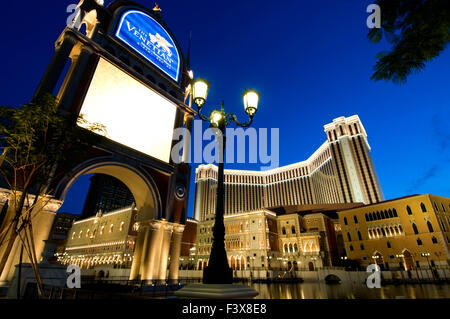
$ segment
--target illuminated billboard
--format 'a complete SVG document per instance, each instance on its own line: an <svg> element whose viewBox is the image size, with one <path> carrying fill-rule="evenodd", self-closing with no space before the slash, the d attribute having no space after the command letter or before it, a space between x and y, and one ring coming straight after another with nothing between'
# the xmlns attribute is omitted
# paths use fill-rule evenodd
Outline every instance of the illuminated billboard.
<svg viewBox="0 0 450 319"><path fill-rule="evenodd" d="M95 72L80 112L87 122L103 124L106 129L106 137L117 142L165 162L169 162L177 105L136 80L104 59L100 58Z"/></svg>
<svg viewBox="0 0 450 319"><path fill-rule="evenodd" d="M172 79L178 82L180 70L180 56L173 40L168 33L158 22L148 15L142 12L134 10L131 10L124 13L121 18L115 34L118 38L149 61Z"/></svg>

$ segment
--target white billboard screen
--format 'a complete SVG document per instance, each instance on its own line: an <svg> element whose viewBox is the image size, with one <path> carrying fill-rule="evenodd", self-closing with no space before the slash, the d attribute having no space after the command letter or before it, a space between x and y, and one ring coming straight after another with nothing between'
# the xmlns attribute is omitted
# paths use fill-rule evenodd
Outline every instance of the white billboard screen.
<svg viewBox="0 0 450 319"><path fill-rule="evenodd" d="M106 137L110 139L165 162L169 162L176 111L176 105L156 92L142 84L124 72L102 58L100 58L80 112L87 122L103 124L106 129Z"/></svg>

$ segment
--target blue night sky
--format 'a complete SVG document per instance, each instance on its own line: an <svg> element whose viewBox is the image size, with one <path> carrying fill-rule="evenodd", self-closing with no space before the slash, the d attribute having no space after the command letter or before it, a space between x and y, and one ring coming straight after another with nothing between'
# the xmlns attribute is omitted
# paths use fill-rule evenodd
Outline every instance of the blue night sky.
<svg viewBox="0 0 450 319"><path fill-rule="evenodd" d="M192 29L191 65L196 75L212 82L205 109L216 108L224 99L226 111L237 113L239 118L245 119L241 96L244 89L252 87L261 93L260 107L256 115L253 128L280 128L280 166L307 159L326 139L322 126L340 116L359 115L367 132L373 158L386 200L410 194L430 193L450 197L450 107L450 49L428 64L422 73L410 76L407 84L401 86L391 83L370 81L376 53L387 48L385 44L372 44L367 41L366 8L372 1L351 0L347 1L324 0L320 1L219 1L203 0L179 1L159 0L164 18L186 53L189 33ZM2 72L0 90L1 104L13 106L23 104L30 100L52 56L54 43L65 25L68 14L65 8L76 0L10 1L1 11L3 35L0 63ZM88 177L83 177L72 187L62 210L80 214L87 188ZM240 169L259 169L259 164L234 164L226 167ZM192 216L195 164L193 166L189 211ZM151 8L154 1L137 1Z"/></svg>

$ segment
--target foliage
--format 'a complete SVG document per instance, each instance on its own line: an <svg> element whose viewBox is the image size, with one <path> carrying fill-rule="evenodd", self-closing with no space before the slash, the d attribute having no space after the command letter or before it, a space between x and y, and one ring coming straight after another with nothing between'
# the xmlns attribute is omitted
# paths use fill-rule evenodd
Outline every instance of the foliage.
<svg viewBox="0 0 450 319"><path fill-rule="evenodd" d="M30 103L18 108L0 106L0 146L2 153L0 157L0 174L11 191L13 215L9 220L5 219L0 228L0 245L7 245L0 257L0 275L4 268L15 240L19 237L32 265L37 281L39 293L42 293L39 271L37 266L38 260L35 250L31 220L38 210L46 205L51 200L49 186L57 165L74 161L96 143L101 143L102 137L107 133L102 125L89 123L82 118L70 113L65 113L58 109L58 101L51 94L44 94L34 98ZM35 194L33 204L29 202L30 194ZM75 124L81 124L85 129Z"/></svg>
<svg viewBox="0 0 450 319"><path fill-rule="evenodd" d="M378 43L384 37L392 46L390 51L380 52L377 56L378 61L374 67L375 72L370 79L374 80L391 80L395 83L405 83L410 73L419 73L425 68L425 64L438 56L447 46L450 41L450 0L376 0L381 9L381 29L371 29L367 35L371 42Z"/></svg>

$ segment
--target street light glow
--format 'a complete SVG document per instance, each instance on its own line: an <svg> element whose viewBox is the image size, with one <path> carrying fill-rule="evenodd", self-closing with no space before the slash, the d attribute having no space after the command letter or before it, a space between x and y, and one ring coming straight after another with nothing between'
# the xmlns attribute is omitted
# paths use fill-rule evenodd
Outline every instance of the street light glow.
<svg viewBox="0 0 450 319"><path fill-rule="evenodd" d="M200 107L206 102L207 95L209 87L209 83L206 81L202 79L197 79L193 84L193 98L195 103Z"/></svg>
<svg viewBox="0 0 450 319"><path fill-rule="evenodd" d="M259 97L259 93L254 90L250 89L244 92L243 97L245 111L249 116L253 116L256 112L258 107Z"/></svg>

